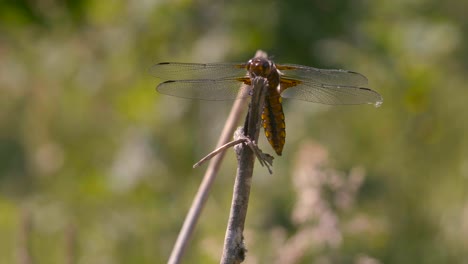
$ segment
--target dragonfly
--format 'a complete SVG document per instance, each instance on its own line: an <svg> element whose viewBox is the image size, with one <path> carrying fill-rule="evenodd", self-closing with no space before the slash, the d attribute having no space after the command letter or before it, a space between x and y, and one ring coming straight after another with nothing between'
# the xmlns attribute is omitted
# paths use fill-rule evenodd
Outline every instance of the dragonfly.
<svg viewBox="0 0 468 264"><path fill-rule="evenodd" d="M251 85L254 77L264 77L267 81L267 90L262 115L262 124L266 138L276 153L281 156L285 144L286 134L285 116L282 105L282 98L288 98L329 105L342 105L371 104L377 107L383 103L383 98L379 93L369 88L367 78L363 75L353 71L334 69L320 69L312 67L293 64L276 64L272 60L256 56L245 63L190 63L164 62L153 65L149 71L152 75L162 80L156 89L159 93L184 98L207 100L231 100L245 98L252 94Z"/></svg>

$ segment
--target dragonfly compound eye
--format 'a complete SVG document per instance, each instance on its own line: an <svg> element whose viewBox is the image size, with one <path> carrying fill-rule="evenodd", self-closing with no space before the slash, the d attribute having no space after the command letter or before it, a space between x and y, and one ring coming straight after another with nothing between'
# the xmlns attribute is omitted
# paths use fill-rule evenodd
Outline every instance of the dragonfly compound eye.
<svg viewBox="0 0 468 264"><path fill-rule="evenodd" d="M270 63L268 61L264 61L262 66L264 73L269 73L270 71Z"/></svg>

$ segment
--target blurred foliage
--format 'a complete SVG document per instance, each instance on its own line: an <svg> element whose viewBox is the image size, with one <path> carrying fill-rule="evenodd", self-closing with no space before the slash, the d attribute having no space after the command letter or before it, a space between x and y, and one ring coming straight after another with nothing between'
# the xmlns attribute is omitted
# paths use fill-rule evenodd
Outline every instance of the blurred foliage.
<svg viewBox="0 0 468 264"><path fill-rule="evenodd" d="M465 263L468 256L468 94L467 84L468 56L468 2L452 0L342 1L163 1L21 0L0 2L0 263L19 263L29 249L33 263L61 263L73 257L77 263L165 263L204 170L192 168L192 164L213 148L230 106L230 102L205 102L166 97L153 91L158 81L147 73L153 63L163 61L207 62L222 61L246 61L259 49L265 49L275 60L324 68L345 68L361 72L369 78L371 87L383 94L385 104L377 109L367 106L331 107L294 101L284 102L288 136L283 156L276 158L272 177L264 168L256 168L246 229L247 263L265 263L280 259L289 263ZM185 258L187 263L219 263L236 166L234 155L229 152ZM316 151L328 152L328 168L349 173L333 173L331 179L311 184L310 191L300 192L293 183L301 168L308 166L315 150L307 147L311 139L323 146ZM301 200L305 212L320 202L326 210L302 222L294 218ZM348 184L356 166L363 168L362 181L352 192ZM346 194L353 202L346 210L332 202ZM274 153L263 138L260 143L263 149ZM291 255L276 256L281 251Z"/></svg>

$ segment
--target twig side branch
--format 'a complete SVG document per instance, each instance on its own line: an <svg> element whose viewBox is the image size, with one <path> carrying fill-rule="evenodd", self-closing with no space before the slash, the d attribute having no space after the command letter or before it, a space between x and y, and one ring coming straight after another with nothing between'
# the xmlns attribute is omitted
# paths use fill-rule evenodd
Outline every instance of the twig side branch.
<svg viewBox="0 0 468 264"><path fill-rule="evenodd" d="M209 160L218 154L223 152L227 149L238 144L243 143L247 140L245 139L238 139L227 143L219 147L211 152L206 156L203 158L198 162L193 165L193 168L197 168L198 167L205 162Z"/></svg>
<svg viewBox="0 0 468 264"><path fill-rule="evenodd" d="M240 144L236 150L238 161L238 166L234 189L230 215L226 232L224 247L221 262L223 264L229 264L240 263L244 260L246 251L243 241L243 232L248 206L252 178L255 158L255 153L249 147L244 144ZM267 80L261 77L257 77L252 81L253 93L248 115L248 119L244 128L247 137L254 141L258 141L259 134L261 123L261 115L263 108L263 104L267 91Z"/></svg>

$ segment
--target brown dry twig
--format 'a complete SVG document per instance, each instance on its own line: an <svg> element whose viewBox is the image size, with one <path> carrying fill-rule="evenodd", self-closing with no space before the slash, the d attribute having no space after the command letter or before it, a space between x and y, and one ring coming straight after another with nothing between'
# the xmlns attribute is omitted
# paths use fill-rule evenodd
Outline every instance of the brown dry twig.
<svg viewBox="0 0 468 264"><path fill-rule="evenodd" d="M240 263L244 260L246 251L243 234L244 226L247 213L251 185L255 158L255 151L241 143L236 149L238 161L238 166L236 178L234 186L233 196L228 224L226 232L223 252L221 260L221 264L231 264ZM261 114L263 109L263 105L267 91L267 80L261 77L257 77L252 81L253 93L246 124L243 129L245 136L254 141L258 140L261 122Z"/></svg>
<svg viewBox="0 0 468 264"><path fill-rule="evenodd" d="M188 243L198 221L199 217L208 197L212 184L215 179L224 156L224 151L212 158L207 169L194 199L181 229L168 261L169 264L175 264L180 263ZM222 133L218 141L217 146L221 146L228 142L238 123L244 104L245 100L239 99L234 102L232 109L223 129ZM257 57L264 57L268 56L264 52L259 50L255 55Z"/></svg>

